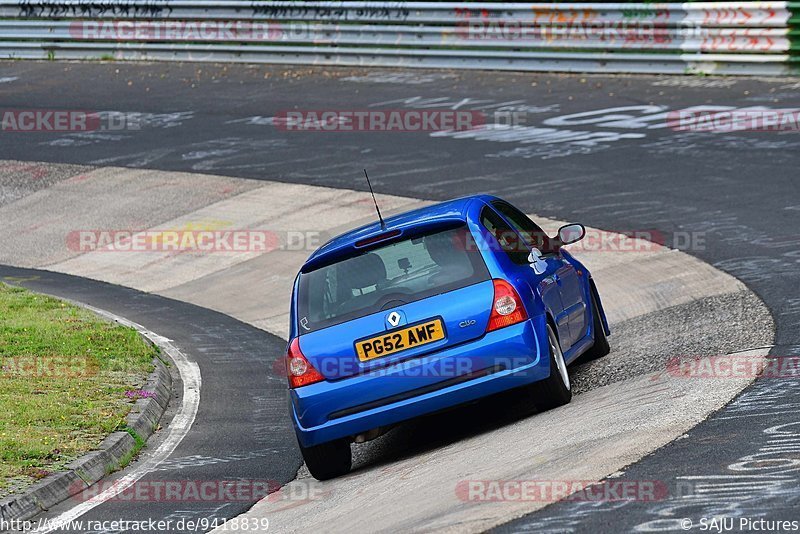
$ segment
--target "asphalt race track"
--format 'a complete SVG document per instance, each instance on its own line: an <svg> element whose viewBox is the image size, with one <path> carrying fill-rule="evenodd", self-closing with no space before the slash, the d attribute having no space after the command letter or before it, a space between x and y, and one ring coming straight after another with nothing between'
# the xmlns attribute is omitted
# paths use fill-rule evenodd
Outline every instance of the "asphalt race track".
<svg viewBox="0 0 800 534"><path fill-rule="evenodd" d="M5 109L78 109L117 112L135 120L136 128L84 133L2 133L0 159L181 171L364 191L360 169L367 168L378 192L435 201L478 191L497 193L530 212L620 232L655 231L665 243L738 278L766 304L775 323L774 359L800 354L800 241L796 229L800 212L798 131L705 133L676 131L664 126L665 112L697 106L800 108L800 80L571 76L471 72L381 71L147 64L3 63L0 102ZM559 502L498 528L502 531L681 531L680 518L724 515L794 519L800 499L800 456L792 445L799 435L800 377L757 380L727 406L680 438L626 469L619 479L665 481L673 488L685 483L703 489L702 498L674 496L658 502ZM203 355L203 402L222 403L229 412L219 436L195 435L186 438L180 457L209 459L175 476L203 479L247 477L289 482L301 463L286 421L271 413L258 412L269 429L243 434L237 418L251 405L269 402L283 411L283 399L262 384L266 366L283 352L282 340L215 312L164 298L59 275L3 268L0 275L21 278L31 288L86 302L135 320ZM518 127L481 133L402 132L289 132L272 118L290 110L457 109L492 114L514 112ZM241 375L221 376L210 370L216 359L241 358ZM258 452L235 473L217 459ZM173 509L143 510L120 504L119 514L163 515ZM702 347L703 339L689 328L673 334ZM760 318L748 322L746 309L739 328L763 329ZM239 503L219 513L230 518L253 503Z"/></svg>

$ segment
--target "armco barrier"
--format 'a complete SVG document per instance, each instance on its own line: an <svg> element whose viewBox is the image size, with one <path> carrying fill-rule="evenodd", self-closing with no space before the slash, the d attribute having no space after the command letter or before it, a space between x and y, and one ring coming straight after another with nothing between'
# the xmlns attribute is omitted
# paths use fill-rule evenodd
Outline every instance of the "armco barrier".
<svg viewBox="0 0 800 534"><path fill-rule="evenodd" d="M628 72L781 75L797 73L793 27L798 21L799 4L781 2L627 3L510 3L434 2L335 2L204 0L0 0L0 57L30 59L90 59L155 60L490 69L532 71Z"/></svg>

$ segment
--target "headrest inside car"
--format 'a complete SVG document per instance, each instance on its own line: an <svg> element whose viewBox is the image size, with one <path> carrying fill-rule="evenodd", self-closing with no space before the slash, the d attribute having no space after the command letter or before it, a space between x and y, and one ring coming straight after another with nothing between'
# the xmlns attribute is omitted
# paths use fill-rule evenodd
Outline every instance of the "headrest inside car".
<svg viewBox="0 0 800 534"><path fill-rule="evenodd" d="M341 285L350 289L360 289L374 286L386 281L387 273L385 265L381 257L374 253L369 253L344 262L338 266L339 271L338 276L338 280Z"/></svg>

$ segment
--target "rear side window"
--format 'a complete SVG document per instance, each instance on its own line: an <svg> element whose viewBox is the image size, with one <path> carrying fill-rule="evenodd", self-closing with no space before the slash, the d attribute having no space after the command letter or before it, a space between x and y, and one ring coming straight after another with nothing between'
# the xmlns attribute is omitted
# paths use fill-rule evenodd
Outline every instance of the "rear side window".
<svg viewBox="0 0 800 534"><path fill-rule="evenodd" d="M528 217L517 209L506 202L494 202L493 205L513 226L526 242L529 247L535 247L544 254L552 252L552 247L549 238L543 230Z"/></svg>
<svg viewBox="0 0 800 534"><path fill-rule="evenodd" d="M508 225L495 211L486 206L481 213L481 224L496 241L512 261L520 265L525 265L529 263L528 258L530 251L517 232Z"/></svg>
<svg viewBox="0 0 800 534"><path fill-rule="evenodd" d="M301 275L298 296L298 306L301 334L340 324L353 319L471 285L489 279L488 270L470 232L465 225L457 228L425 234L393 243Z"/></svg>

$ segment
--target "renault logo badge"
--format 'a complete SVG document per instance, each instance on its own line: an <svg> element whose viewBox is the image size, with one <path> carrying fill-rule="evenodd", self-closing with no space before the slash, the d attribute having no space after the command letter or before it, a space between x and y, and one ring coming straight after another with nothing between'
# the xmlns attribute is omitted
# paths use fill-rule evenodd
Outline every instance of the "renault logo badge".
<svg viewBox="0 0 800 534"><path fill-rule="evenodd" d="M393 327L397 327L400 323L401 319L401 316L397 311L390 313L387 318L388 323Z"/></svg>

